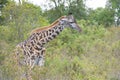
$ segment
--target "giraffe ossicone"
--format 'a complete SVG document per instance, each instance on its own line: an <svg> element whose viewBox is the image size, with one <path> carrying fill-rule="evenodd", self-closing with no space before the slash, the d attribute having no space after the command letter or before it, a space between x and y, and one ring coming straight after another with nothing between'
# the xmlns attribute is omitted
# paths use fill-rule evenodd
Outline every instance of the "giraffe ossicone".
<svg viewBox="0 0 120 80"><path fill-rule="evenodd" d="M78 25L75 19L72 14L71 14L67 16L63 16L58 19L49 26L42 28L40 28L33 30L29 38L26 40L17 45L16 49L17 48L16 54L18 63L22 64L23 65L25 64L30 66L32 69L35 65L42 66L43 66L45 61L44 59L45 57L45 47L44 45L56 37L59 33L63 31L64 28L69 27L76 30L80 32L81 30L81 29Z"/></svg>

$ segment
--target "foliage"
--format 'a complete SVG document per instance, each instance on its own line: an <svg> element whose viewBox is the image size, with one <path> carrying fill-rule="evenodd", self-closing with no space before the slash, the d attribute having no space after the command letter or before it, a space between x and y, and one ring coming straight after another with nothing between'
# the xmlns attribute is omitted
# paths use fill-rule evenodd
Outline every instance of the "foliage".
<svg viewBox="0 0 120 80"><path fill-rule="evenodd" d="M2 22L4 19L2 16L2 12L1 11L4 6L5 6L8 1L9 0L0 0L0 24L1 26Z"/></svg>
<svg viewBox="0 0 120 80"><path fill-rule="evenodd" d="M88 80L120 80L120 53L119 55L120 49L120 28L118 27L110 27L113 23L114 14L114 10L112 9L107 8L103 9L104 8L97 8L99 9L89 11L87 20L85 20L85 15L83 20L79 16L77 21L81 28L82 28L82 32L80 33L71 29L67 28L55 39L47 44L46 47L45 66L41 67L35 66L35 68L30 73L33 79L34 80ZM28 66L26 66L18 67L15 54L14 49L17 43L22 41L26 39L33 28L44 26L50 24L48 23L48 19L49 17L51 21L62 15L67 13L70 9L74 9L75 15L77 16L82 15L78 12L76 11L82 8L77 4L81 4L82 3L77 3L75 2L80 0L69 0L73 7L69 8L65 8L65 7L66 6L62 5L62 0L60 0L58 7L58 10L60 10L63 12L59 15L57 15L57 10L55 9L48 10L49 14L43 15L41 8L30 3L26 2L23 1L22 4L17 4L11 1L2 9L3 13L4 21L4 25L0 25L0 79L3 80L26 80L26 71L28 71ZM64 8L69 10L64 12ZM50 1L54 1L56 0L52 0ZM106 28L103 26L107 26ZM71 3L74 2L75 4Z"/></svg>
<svg viewBox="0 0 120 80"><path fill-rule="evenodd" d="M80 80L78 79L85 80L118 80L120 79L119 75L120 71L119 66L120 68L120 61L119 63L120 55L119 57L120 43L120 39L119 35L120 31L120 28L117 28L113 27L107 29L102 26L97 26L99 27L93 26L89 26L87 27L82 25L83 20L78 22L81 23L81 28L82 26L83 32L81 33L79 33L70 29L69 28L64 30L58 37L46 45L47 49L46 54L46 60L45 65L44 67L40 67L36 66L35 67L32 71L31 75L34 80L43 80L47 79L52 80ZM15 62L17 60L15 60L13 52L8 56L6 56L3 61L0 62L2 62L2 66L0 67L2 72L2 78L6 79L5 80L9 78L10 79L17 80L20 78L26 79L24 75L27 68L28 67L17 68L17 66ZM9 50L10 52L12 51L10 50ZM7 53L9 52L4 52Z"/></svg>
<svg viewBox="0 0 120 80"><path fill-rule="evenodd" d="M111 9L115 12L114 15L116 23L117 27L118 26L120 25L120 1L118 0L108 0L106 6L108 9Z"/></svg>
<svg viewBox="0 0 120 80"><path fill-rule="evenodd" d="M74 14L77 19L86 19L86 12L85 7L84 0L50 0L50 3L53 3L53 5L52 9L48 10L47 9L44 13L44 17L45 16L47 15L47 19L51 22L52 22L58 18L64 15L66 15L70 12ZM51 6L51 4L48 5Z"/></svg>
<svg viewBox="0 0 120 80"><path fill-rule="evenodd" d="M101 24L107 27L108 26L112 25L114 22L114 11L112 9L104 8L98 8L95 10L89 9L88 12L89 10L88 18L91 22L91 23L95 24L96 22L98 25L102 25Z"/></svg>
<svg viewBox="0 0 120 80"><path fill-rule="evenodd" d="M29 32L33 29L37 27L39 27L44 26L48 24L48 22L45 18L40 15L42 15L42 11L41 10L38 6L34 6L33 4L25 2L22 3L22 5L16 4L14 3L16 2L12 2L10 3L3 8L3 15L5 20L4 21L4 25L8 26L7 27L12 29L11 34L12 36L13 34L13 39L16 40L20 40L20 41L27 37L25 34L29 34L27 33ZM15 32L12 32L13 31Z"/></svg>

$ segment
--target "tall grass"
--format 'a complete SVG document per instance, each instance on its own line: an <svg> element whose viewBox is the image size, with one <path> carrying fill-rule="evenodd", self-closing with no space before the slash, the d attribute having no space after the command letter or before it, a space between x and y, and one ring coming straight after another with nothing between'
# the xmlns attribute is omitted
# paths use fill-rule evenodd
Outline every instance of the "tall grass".
<svg viewBox="0 0 120 80"><path fill-rule="evenodd" d="M76 32L69 29L65 29L58 37L46 45L46 52L45 65L46 66L42 67L35 66L31 73L33 80L120 80L120 53L119 55L120 49L120 35L119 37L120 32L120 28L118 27L105 28L102 26L90 26L86 27L81 25L82 29L83 29L81 33ZM0 44L0 62L1 66L0 67L0 79L5 80L18 80L22 77L23 80L25 80L25 76L23 75L27 68L26 66L21 68L20 68L16 65L16 61L14 57L14 52L11 50L14 48L12 47L12 49L9 49L11 46L15 46L7 43L3 41L0 42L3 44ZM4 49L5 48L6 48L8 49Z"/></svg>

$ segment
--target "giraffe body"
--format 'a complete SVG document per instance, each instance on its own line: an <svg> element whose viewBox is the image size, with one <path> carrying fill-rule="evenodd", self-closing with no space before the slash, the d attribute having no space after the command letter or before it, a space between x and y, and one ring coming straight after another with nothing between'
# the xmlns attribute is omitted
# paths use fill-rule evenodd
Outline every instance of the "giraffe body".
<svg viewBox="0 0 120 80"><path fill-rule="evenodd" d="M43 66L45 61L44 62L45 54L45 49L44 45L53 39L67 26L73 26L70 28L73 28L79 31L81 31L81 30L77 24L73 17L73 16L66 17L64 17L66 16L62 17L55 21L54 23L47 27L39 29L34 30L29 38L23 42L21 42L21 43L17 45L17 49L21 49L19 50L17 50L17 55L19 64L25 64L30 65L31 68L35 67L34 66L34 65ZM22 55L21 59L20 56L20 55ZM71 19L72 17L73 19Z"/></svg>

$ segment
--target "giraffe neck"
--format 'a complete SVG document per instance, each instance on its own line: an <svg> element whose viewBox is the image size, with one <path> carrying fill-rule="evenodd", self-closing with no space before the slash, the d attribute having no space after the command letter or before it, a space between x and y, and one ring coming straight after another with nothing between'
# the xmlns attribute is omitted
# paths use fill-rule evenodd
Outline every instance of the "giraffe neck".
<svg viewBox="0 0 120 80"><path fill-rule="evenodd" d="M53 27L44 33L46 33L47 34L45 38L47 38L45 39L49 41L48 42L53 39L58 35L61 33L59 32L62 32L64 28L64 26L59 24L57 25L54 27Z"/></svg>
<svg viewBox="0 0 120 80"><path fill-rule="evenodd" d="M40 46L42 46L55 38L59 33L63 31L64 27L64 26L59 23L57 23L57 24L44 30L40 31L38 31L34 33L31 35L30 40L33 40L34 42L34 44L36 44Z"/></svg>
<svg viewBox="0 0 120 80"><path fill-rule="evenodd" d="M53 27L44 32L43 31L44 36L43 45L45 41L45 43L46 43L54 39L56 36L60 34L60 32L62 32L64 28L64 26L59 24L57 25L56 25Z"/></svg>

